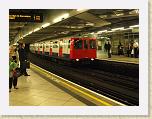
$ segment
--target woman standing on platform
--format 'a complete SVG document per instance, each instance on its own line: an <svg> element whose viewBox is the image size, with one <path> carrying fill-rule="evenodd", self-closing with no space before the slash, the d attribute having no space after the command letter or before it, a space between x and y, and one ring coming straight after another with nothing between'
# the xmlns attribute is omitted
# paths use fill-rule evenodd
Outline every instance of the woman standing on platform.
<svg viewBox="0 0 152 119"><path fill-rule="evenodd" d="M13 85L15 89L19 89L15 86L17 86L17 77L14 76L15 72L16 72L17 64L15 61L14 59L13 61L12 55L9 51L9 92L11 92L12 85Z"/></svg>
<svg viewBox="0 0 152 119"><path fill-rule="evenodd" d="M107 46L108 54L108 58L111 58L111 42L109 40Z"/></svg>

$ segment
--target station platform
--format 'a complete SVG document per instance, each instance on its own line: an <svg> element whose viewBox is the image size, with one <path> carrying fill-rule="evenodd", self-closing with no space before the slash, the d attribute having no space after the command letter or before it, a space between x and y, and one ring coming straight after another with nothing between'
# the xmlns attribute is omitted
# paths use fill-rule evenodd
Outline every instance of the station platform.
<svg viewBox="0 0 152 119"><path fill-rule="evenodd" d="M18 79L18 88L20 89L12 89L12 90L9 94L9 105L12 106L98 106L96 105L103 106L123 106L125 105L121 103L104 96L96 93L78 85L69 81L63 79L63 78L49 72L31 63L31 67L27 71L30 76L20 76Z"/></svg>
<svg viewBox="0 0 152 119"><path fill-rule="evenodd" d="M97 51L97 59L102 60L112 61L117 62L131 63L134 64L139 64L139 58L135 58L129 57L122 55L118 56L120 55L112 55L111 58L108 58L108 56L107 52L99 51Z"/></svg>
<svg viewBox="0 0 152 119"><path fill-rule="evenodd" d="M30 74L30 76L22 76L18 78L18 85L19 89L13 89L9 94L9 105L12 106L71 106L69 105L76 106L85 106L86 104L78 100L71 95L65 92L65 91L50 83L46 80L40 76L32 70L28 70L28 74Z"/></svg>

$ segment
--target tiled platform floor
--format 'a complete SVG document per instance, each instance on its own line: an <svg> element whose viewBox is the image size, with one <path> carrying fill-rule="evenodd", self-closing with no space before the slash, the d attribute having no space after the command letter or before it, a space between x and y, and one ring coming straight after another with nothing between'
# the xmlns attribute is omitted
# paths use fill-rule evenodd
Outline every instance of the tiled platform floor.
<svg viewBox="0 0 152 119"><path fill-rule="evenodd" d="M18 81L18 85L19 89L12 89L12 92L9 93L9 105L12 106L87 106L84 103L74 98L74 97L60 89L44 79L37 74L31 70L28 70L28 74L32 75L27 77L25 76L23 76L19 77Z"/></svg>

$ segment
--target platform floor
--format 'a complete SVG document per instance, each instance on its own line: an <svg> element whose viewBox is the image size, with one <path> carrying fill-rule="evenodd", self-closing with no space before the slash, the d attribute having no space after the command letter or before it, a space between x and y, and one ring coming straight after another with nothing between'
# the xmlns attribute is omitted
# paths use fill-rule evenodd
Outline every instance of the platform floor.
<svg viewBox="0 0 152 119"><path fill-rule="evenodd" d="M30 69L29 68L28 73L32 76L22 76L18 78L18 85L19 89L12 89L12 90L9 94L9 105L12 106L85 106L87 105L78 100L66 92L57 87L46 80L44 79L36 73Z"/></svg>
<svg viewBox="0 0 152 119"><path fill-rule="evenodd" d="M97 51L97 59L104 60L112 61L119 62L123 62L130 63L139 64L139 58L133 58L122 55L118 56L120 55L112 55L111 58L108 58L108 56L107 52L99 51Z"/></svg>

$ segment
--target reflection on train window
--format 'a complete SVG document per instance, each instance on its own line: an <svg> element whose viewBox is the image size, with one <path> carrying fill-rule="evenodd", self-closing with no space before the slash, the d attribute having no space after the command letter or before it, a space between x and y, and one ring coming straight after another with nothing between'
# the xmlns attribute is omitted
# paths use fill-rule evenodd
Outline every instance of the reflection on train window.
<svg viewBox="0 0 152 119"><path fill-rule="evenodd" d="M88 40L84 40L84 49L88 49Z"/></svg>
<svg viewBox="0 0 152 119"><path fill-rule="evenodd" d="M53 48L58 48L58 46L59 45L55 44L54 43Z"/></svg>
<svg viewBox="0 0 152 119"><path fill-rule="evenodd" d="M95 40L90 40L90 49L96 49L96 44Z"/></svg>
<svg viewBox="0 0 152 119"><path fill-rule="evenodd" d="M74 40L74 48L77 49L82 49L82 40L78 39L76 40Z"/></svg>

